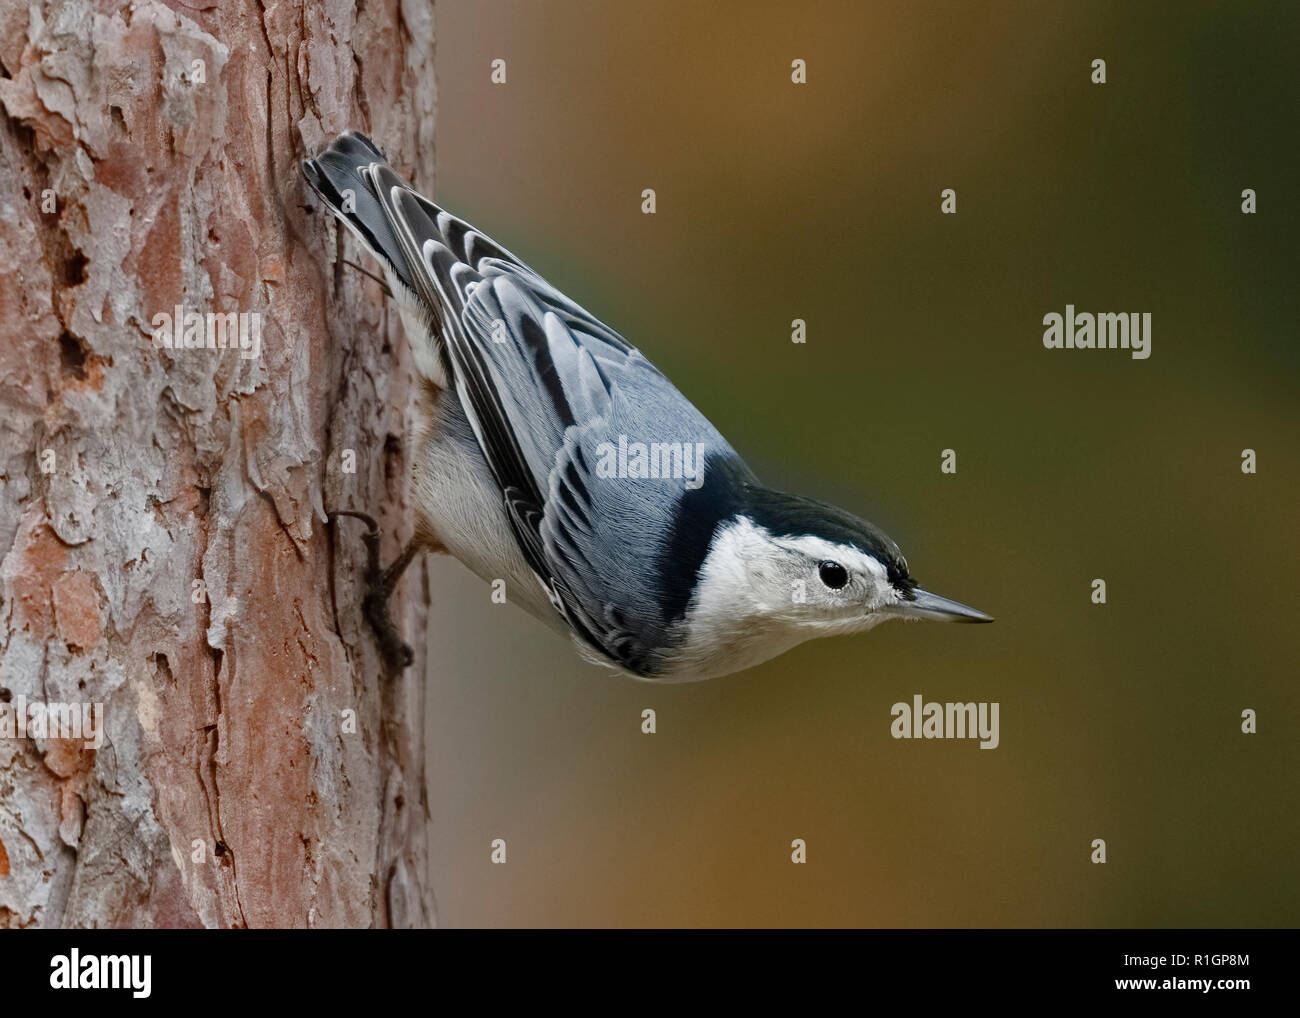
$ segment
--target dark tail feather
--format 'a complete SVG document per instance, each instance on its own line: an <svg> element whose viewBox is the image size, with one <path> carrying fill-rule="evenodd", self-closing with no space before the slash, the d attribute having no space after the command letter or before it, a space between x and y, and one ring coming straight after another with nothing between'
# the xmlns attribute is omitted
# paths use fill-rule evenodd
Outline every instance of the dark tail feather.
<svg viewBox="0 0 1300 1018"><path fill-rule="evenodd" d="M367 170L372 163L386 164L385 157L364 135L346 131L316 158L305 160L302 165L304 176L334 214L355 232L375 256L391 268L407 286L413 286L399 243L373 190Z"/></svg>

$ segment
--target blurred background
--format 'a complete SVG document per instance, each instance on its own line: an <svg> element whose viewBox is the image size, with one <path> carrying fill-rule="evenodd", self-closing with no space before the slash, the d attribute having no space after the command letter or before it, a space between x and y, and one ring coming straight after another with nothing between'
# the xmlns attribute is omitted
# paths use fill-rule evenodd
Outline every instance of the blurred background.
<svg viewBox="0 0 1300 1018"><path fill-rule="evenodd" d="M1280 926L1300 923L1297 565L1297 182L1298 10L1294 4L1166 3L723 3L440 0L437 11L439 128L434 198L483 229L640 347L713 421L770 485L835 501L884 527L926 587L995 614L995 626L890 625L862 637L807 644L755 670L699 684L656 687L582 664L570 647L445 557L432 562L431 656L441 664L430 692L432 877L444 925ZM892 740L890 706L919 693L929 700L1000 701L1001 742ZM1082 311L1150 311L1154 353L1044 350L1042 316L1070 303ZM491 839L508 841L508 865L490 864ZM941 189L956 190L958 214L940 215ZM1256 189L1259 214L1241 214L1242 189ZM1240 733L1243 709L1258 711L1258 735ZM640 213L642 189L657 190L658 214ZM1258 474L1242 475L1242 449L1257 450ZM956 449L958 473L940 473L942 449ZM1108 604L1090 602L1092 579L1106 579ZM807 320L807 345L790 342L793 318ZM790 863L793 838L807 841L807 865ZM1107 84L1090 83L1092 59L1106 59ZM807 61L807 85L790 83L793 59ZM1094 838L1106 839L1108 863L1089 862ZM657 735L640 733L644 708L657 711ZM506 60L507 84L490 82L495 58Z"/></svg>

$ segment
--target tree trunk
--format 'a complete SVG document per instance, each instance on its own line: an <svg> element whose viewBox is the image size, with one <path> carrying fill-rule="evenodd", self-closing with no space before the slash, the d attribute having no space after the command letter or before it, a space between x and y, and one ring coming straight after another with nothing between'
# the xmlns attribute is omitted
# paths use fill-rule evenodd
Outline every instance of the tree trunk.
<svg viewBox="0 0 1300 1018"><path fill-rule="evenodd" d="M425 590L413 568L394 602L394 618L415 650L414 666L388 681L361 611L364 525L352 519L325 525L326 509L369 510L384 526L383 557L394 557L412 530L405 421L412 375L407 347L376 283L340 262L358 256L304 186L298 162L345 128L364 129L418 185L432 185L434 106L432 0L247 4L35 0L0 11L0 507L0 702L10 730L0 741L0 926L428 926L435 919L428 881L423 756ZM260 350L249 317L240 349L167 348L159 322L192 311L260 314ZM61 703L92 724L76 738L51 724ZM97 704L103 737L93 744Z"/></svg>

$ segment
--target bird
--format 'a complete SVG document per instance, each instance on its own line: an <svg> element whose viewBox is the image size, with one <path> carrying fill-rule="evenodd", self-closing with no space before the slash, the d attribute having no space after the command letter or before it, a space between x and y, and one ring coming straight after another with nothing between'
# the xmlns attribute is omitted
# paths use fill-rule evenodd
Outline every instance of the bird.
<svg viewBox="0 0 1300 1018"><path fill-rule="evenodd" d="M391 567L380 568L378 527L367 513L343 510L367 522L370 554L365 607L386 659L398 671L412 659L389 619L386 602L403 569L420 551L447 552L487 583L504 581L508 599L574 642L581 657L637 679L671 683L709 679L754 667L812 638L864 632L890 619L991 622L989 615L919 587L896 543L872 523L832 504L767 488L717 429L639 350L488 235L430 201L401 177L367 136L349 130L302 164L303 175L324 204L378 262L403 324L419 384L411 455L415 535Z"/></svg>

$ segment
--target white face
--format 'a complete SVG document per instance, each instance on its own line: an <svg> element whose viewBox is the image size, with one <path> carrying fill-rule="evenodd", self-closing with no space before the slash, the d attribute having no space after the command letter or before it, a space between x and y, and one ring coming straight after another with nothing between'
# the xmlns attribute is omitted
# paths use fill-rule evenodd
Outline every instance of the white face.
<svg viewBox="0 0 1300 1018"><path fill-rule="evenodd" d="M741 594L762 617L808 631L807 637L866 630L888 617L885 612L900 601L898 590L888 581L886 566L876 558L855 547L810 536L774 537L751 524L752 529L740 558L750 590Z"/></svg>
<svg viewBox="0 0 1300 1018"><path fill-rule="evenodd" d="M810 638L861 632L899 614L891 609L901 601L898 591L889 581L884 563L854 547L809 536L777 538L744 517L717 533L700 573L696 597L688 612L688 637L679 664L699 677L738 670L769 659Z"/></svg>

